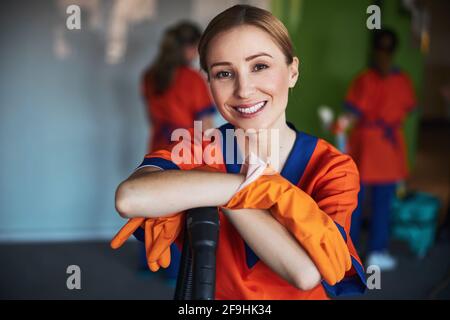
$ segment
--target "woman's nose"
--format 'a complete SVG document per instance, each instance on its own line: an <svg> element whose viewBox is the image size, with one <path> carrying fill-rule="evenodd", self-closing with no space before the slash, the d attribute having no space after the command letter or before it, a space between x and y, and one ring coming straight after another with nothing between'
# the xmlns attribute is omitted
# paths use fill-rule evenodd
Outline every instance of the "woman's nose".
<svg viewBox="0 0 450 320"><path fill-rule="evenodd" d="M254 86L252 82L247 75L240 75L237 79L236 83L235 92L236 96L240 98L240 99L244 99L248 98L253 94L254 90Z"/></svg>

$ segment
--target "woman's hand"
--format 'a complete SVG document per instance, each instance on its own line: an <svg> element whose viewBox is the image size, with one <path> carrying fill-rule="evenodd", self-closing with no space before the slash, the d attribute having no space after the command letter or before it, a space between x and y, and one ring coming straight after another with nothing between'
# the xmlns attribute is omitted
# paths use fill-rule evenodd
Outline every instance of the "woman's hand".
<svg viewBox="0 0 450 320"><path fill-rule="evenodd" d="M278 174L264 175L237 193L223 208L228 209L245 209L252 208L269 209L274 218L289 230L311 257L323 277L328 284L333 285L340 281L351 267L351 259L347 245L332 219L318 207L317 203L307 194Z"/></svg>

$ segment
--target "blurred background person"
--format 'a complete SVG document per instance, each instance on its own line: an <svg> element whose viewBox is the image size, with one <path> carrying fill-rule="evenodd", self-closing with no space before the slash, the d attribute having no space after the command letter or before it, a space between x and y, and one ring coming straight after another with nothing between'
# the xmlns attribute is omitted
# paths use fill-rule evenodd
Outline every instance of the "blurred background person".
<svg viewBox="0 0 450 320"><path fill-rule="evenodd" d="M214 116L216 108L212 100L206 83L202 75L192 67L198 56L197 48L201 33L200 28L194 23L187 21L182 21L167 29L163 36L156 59L144 72L141 81L141 89L151 130L151 134L148 146L148 152L159 149L171 142L171 133L177 128L193 128L195 121L202 121L203 130L214 127ZM175 280L178 272L180 253L176 246L172 245L171 250L172 254L170 266L165 271L166 276L171 280ZM142 244L141 253L142 266L147 269L145 249Z"/></svg>
<svg viewBox="0 0 450 320"><path fill-rule="evenodd" d="M371 205L371 214L366 261L368 265L378 265L381 270L389 270L395 268L396 264L395 258L389 254L388 250L391 207L399 182L403 181L408 175L406 148L402 127L403 122L408 114L415 106L415 96L413 87L408 75L392 65L394 54L397 44L397 36L393 31L386 29L374 31L371 56L372 63L370 67L355 78L350 86L346 98L345 105L349 113L343 117L348 118L354 127L348 141L348 151L357 164L360 171L361 187L359 195L359 204L352 217L352 223L351 236L355 244L359 245L363 202L366 197L370 192Z"/></svg>
<svg viewBox="0 0 450 320"><path fill-rule="evenodd" d="M209 90L202 75L191 67L198 56L197 47L201 32L200 28L192 22L183 21L170 28L164 33L156 59L143 74L141 85L143 95L147 109L147 113L151 127L151 137L148 148L149 152L169 143L172 130L179 128L192 128L194 120L201 120L205 130L214 126L215 107L210 96Z"/></svg>

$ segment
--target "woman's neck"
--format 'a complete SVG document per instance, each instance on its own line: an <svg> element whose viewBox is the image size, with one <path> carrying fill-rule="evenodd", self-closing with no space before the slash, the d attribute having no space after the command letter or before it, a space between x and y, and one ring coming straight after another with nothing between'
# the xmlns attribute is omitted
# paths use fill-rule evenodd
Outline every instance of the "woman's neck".
<svg viewBox="0 0 450 320"><path fill-rule="evenodd" d="M280 119L282 120L279 124L267 129L260 129L255 133L246 135L245 141L245 146L244 159L246 159L251 151L264 161L270 162L273 168L281 173L281 171L295 142L296 136L296 132L287 125L285 119ZM240 145L241 152L243 151Z"/></svg>
<svg viewBox="0 0 450 320"><path fill-rule="evenodd" d="M271 158L271 164L274 169L280 172L283 168L288 157L292 149L296 139L296 132L288 126L286 122L284 121L283 125L279 128L276 129L279 131L278 140L274 146L272 141L271 149L270 147L272 157Z"/></svg>

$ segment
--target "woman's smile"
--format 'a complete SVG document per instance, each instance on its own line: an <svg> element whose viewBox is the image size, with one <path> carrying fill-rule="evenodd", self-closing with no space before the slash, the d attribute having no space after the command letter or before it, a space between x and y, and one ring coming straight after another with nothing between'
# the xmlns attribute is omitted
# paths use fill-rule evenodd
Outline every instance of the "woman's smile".
<svg viewBox="0 0 450 320"><path fill-rule="evenodd" d="M238 114L240 117L245 118L252 118L262 113L262 112L265 108L267 104L267 100L259 101L261 102L233 105L231 106L237 115Z"/></svg>

